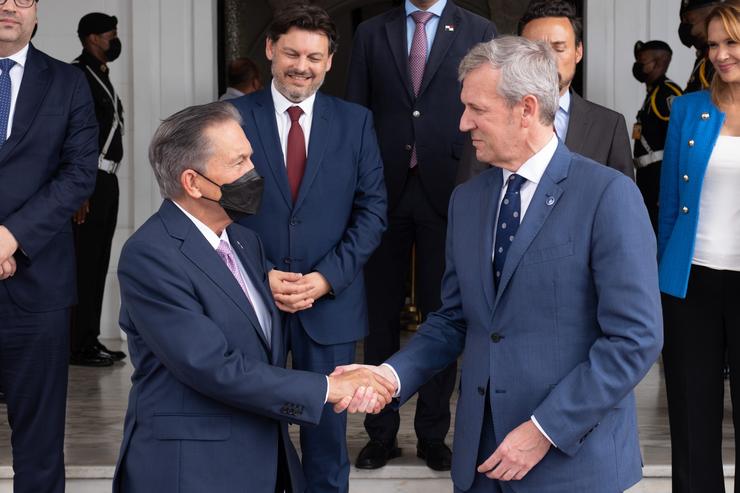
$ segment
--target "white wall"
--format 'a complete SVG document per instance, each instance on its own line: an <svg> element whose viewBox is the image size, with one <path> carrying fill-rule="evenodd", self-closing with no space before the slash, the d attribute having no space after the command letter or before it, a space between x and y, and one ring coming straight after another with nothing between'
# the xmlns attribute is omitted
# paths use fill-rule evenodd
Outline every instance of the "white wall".
<svg viewBox="0 0 740 493"><path fill-rule="evenodd" d="M645 96L645 86L637 82L631 75L631 68L634 61L633 51L634 43L638 40L646 41L656 39L666 41L674 51L673 59L667 75L681 87L685 87L695 60L694 52L681 44L677 35L680 2L676 0L586 0L586 20L585 59L586 95L588 99L613 109L624 115L630 130Z"/></svg>
<svg viewBox="0 0 740 493"><path fill-rule="evenodd" d="M121 57L110 65L111 79L123 102L125 115L124 158L118 174L121 193L120 207L104 301L101 327L102 337L119 337L117 321L120 299L116 273L120 249L123 243L159 206L161 199L148 163L147 148L152 135L161 120L186 106L215 100L217 89L216 40L216 0L60 0L40 2L39 7L39 30L33 42L36 47L61 60L70 61L80 53L81 47L76 32L78 21L86 13L98 11L117 16L119 36L123 45Z"/></svg>

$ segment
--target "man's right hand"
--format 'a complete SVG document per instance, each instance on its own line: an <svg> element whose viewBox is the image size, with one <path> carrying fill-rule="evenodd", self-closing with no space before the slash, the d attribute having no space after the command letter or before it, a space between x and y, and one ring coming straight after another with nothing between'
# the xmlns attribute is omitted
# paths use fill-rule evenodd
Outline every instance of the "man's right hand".
<svg viewBox="0 0 740 493"><path fill-rule="evenodd" d="M88 198L82 205L74 214L72 219L75 224L79 225L85 222L86 218L90 211L90 203Z"/></svg>
<svg viewBox="0 0 740 493"><path fill-rule="evenodd" d="M374 371L357 365L357 368L333 373L329 376L329 391L328 402L335 404L334 408L335 412L343 412L346 408L350 412L366 412L377 413L386 405L391 402L395 389L395 384Z"/></svg>
<svg viewBox="0 0 740 493"><path fill-rule="evenodd" d="M11 256L6 260L4 262L0 262L0 281L8 278L13 276L16 270L16 263L15 258Z"/></svg>
<svg viewBox="0 0 740 493"><path fill-rule="evenodd" d="M294 313L298 311L307 309L312 307L315 300L306 296L306 293L311 289L311 285L302 285L295 283L302 278L302 274L298 273L286 272L273 269L268 274L270 286L276 305L280 310L290 313Z"/></svg>
<svg viewBox="0 0 740 493"><path fill-rule="evenodd" d="M378 366L357 364L350 364L352 365L338 366L330 376L330 378L340 376L343 374L360 370L369 370L379 377L390 384L391 398L395 395L398 390L399 383L395 374L388 366L382 365ZM351 413L364 411L356 411L349 401L339 401L334 408L335 412L340 412L347 410Z"/></svg>

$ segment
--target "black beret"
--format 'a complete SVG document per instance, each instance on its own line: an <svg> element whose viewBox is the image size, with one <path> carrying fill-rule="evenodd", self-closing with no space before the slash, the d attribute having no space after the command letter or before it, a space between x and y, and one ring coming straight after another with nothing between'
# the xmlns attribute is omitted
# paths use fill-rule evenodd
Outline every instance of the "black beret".
<svg viewBox="0 0 740 493"><path fill-rule="evenodd" d="M79 37L84 37L90 34L100 34L117 29L117 18L103 13L94 12L87 14L80 19L77 31Z"/></svg>
<svg viewBox="0 0 740 493"><path fill-rule="evenodd" d="M637 41L634 46L634 55L636 59L642 51L649 50L659 50L666 51L672 55L672 50L668 44L662 41L658 40L652 40L647 42Z"/></svg>

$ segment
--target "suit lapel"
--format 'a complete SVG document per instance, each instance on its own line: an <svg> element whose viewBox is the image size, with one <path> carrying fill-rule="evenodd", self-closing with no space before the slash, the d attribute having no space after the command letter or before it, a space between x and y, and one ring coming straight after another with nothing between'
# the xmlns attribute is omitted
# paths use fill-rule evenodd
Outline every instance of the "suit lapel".
<svg viewBox="0 0 740 493"><path fill-rule="evenodd" d="M238 283L225 264L205 238L191 221L181 212L177 206L167 199L160 208L159 213L170 235L182 241L180 249L183 254L217 286L227 295L244 314L253 326L268 352L268 346L255 312Z"/></svg>
<svg viewBox="0 0 740 493"><path fill-rule="evenodd" d="M313 119L309 139L309 144L305 171L300 186L295 206L295 211L299 208L307 195L314 180L321 166L329 140L329 136L332 132L331 123L333 113L330 99L317 91L314 106Z"/></svg>
<svg viewBox="0 0 740 493"><path fill-rule="evenodd" d="M413 90L408 69L408 62L406 34L406 18L403 6L396 9L396 15L391 20L386 23L386 33L391 53L395 61L403 85L406 89L407 93L412 100L414 99Z"/></svg>
<svg viewBox="0 0 740 493"><path fill-rule="evenodd" d="M243 238L239 228L229 227L228 229L229 237L235 252L239 257L246 272L256 289L271 320L271 336L269 344L272 364L277 364L284 347L280 323L280 319L277 315L277 309L273 301L272 295L269 289L269 281L259 258L253 253L244 248L243 244L247 243ZM260 336L264 335L263 331L259 330Z"/></svg>
<svg viewBox="0 0 740 493"><path fill-rule="evenodd" d="M46 62L33 46L29 45L26 63L17 99L10 138L5 143L0 150L0 163L6 158L23 138L33 122L45 98L46 93L51 83L51 77Z"/></svg>
<svg viewBox="0 0 740 493"><path fill-rule="evenodd" d="M277 128L277 123L275 115L275 110L269 86L262 90L261 96L252 110L256 128L259 135L259 140L262 150L267 162L266 165L270 170L277 185L285 201L289 208L293 208L293 203L287 176L284 158ZM255 145L254 140L251 145Z"/></svg>
<svg viewBox="0 0 740 493"><path fill-rule="evenodd" d="M493 268L492 263L493 241L493 231L495 227L496 214L498 206L498 199L500 195L503 180L502 176L502 172L500 168L496 168L489 171L488 185L484 187L483 196L480 201L481 207L480 215L481 221L479 244L479 254L480 260L479 265L482 265L482 276L483 290L490 309L493 310L495 294L493 282Z"/></svg>
<svg viewBox="0 0 740 493"><path fill-rule="evenodd" d="M563 191L559 184L567 175L570 159L570 155L566 148L560 143L539 183L520 226L508 252L496 295L494 310L500 299L524 254L528 249L556 205Z"/></svg>
<svg viewBox="0 0 740 493"><path fill-rule="evenodd" d="M581 153L587 137L588 131L591 125L589 112L585 110L585 103L581 97L574 92L571 92L571 102L567 133L565 143L569 150L576 153Z"/></svg>
<svg viewBox="0 0 740 493"><path fill-rule="evenodd" d="M439 68L457 35L464 26L460 26L461 17L457 6L449 0L443 11L439 21L429 57L424 72L418 98L422 95ZM445 26L451 26L453 30L448 30Z"/></svg>

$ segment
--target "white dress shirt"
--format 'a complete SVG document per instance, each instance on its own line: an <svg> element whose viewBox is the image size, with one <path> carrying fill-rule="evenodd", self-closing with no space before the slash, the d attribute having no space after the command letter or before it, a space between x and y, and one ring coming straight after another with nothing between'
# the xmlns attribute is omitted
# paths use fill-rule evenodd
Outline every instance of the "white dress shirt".
<svg viewBox="0 0 740 493"><path fill-rule="evenodd" d="M233 87L228 86L224 94L219 98L219 101L225 101L238 98L246 94L245 93Z"/></svg>
<svg viewBox="0 0 740 493"><path fill-rule="evenodd" d="M272 329L271 323L272 321L270 313L254 283L245 270L238 255L234 252L234 256L241 275L245 282L249 299L257 316L260 325L268 341L271 341ZM192 215L176 202L174 202L177 206L194 224L213 248L217 250L221 240L224 240L231 245L225 227L220 237L212 230L201 221Z"/></svg>
<svg viewBox="0 0 740 493"><path fill-rule="evenodd" d="M569 90L559 98L559 106L555 116L554 126L557 134L561 141L564 143L567 137L567 132L569 121L569 114L571 102L571 95Z"/></svg>
<svg viewBox="0 0 740 493"><path fill-rule="evenodd" d="M427 43L426 57L428 61L441 16L448 0L440 0L425 11L434 14L425 24L425 28ZM423 10L413 5L410 0L406 0L405 4L405 8L407 28L407 55L410 55L411 46L416 28L416 24L411 15L413 12ZM454 30L455 26L448 26L445 28Z"/></svg>
<svg viewBox="0 0 740 493"><path fill-rule="evenodd" d="M278 132L285 165L285 158L287 154L287 143L288 135L291 125L290 115L286 111L293 106L298 106L303 110L303 114L299 117L299 122L304 134L306 149L306 155L308 155L308 151L310 136L313 111L316 95L315 93L300 103L294 103L281 94L277 89L274 80L271 83L271 90L275 112Z"/></svg>
<svg viewBox="0 0 740 493"><path fill-rule="evenodd" d="M9 58L16 62L11 68L9 74L11 81L11 103L9 113L8 123L6 131L6 139L10 137L16 104L17 99L23 76L28 52L29 46L28 44L20 50L11 56L4 58Z"/></svg>

